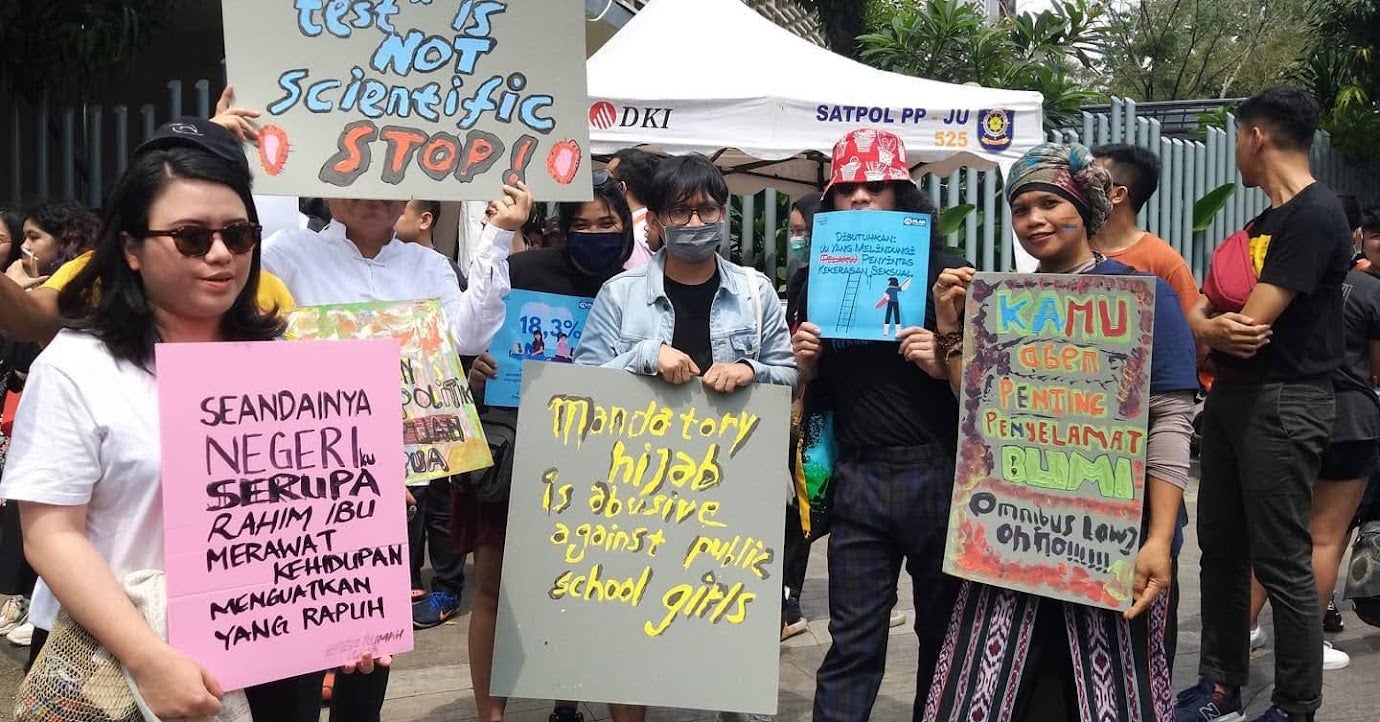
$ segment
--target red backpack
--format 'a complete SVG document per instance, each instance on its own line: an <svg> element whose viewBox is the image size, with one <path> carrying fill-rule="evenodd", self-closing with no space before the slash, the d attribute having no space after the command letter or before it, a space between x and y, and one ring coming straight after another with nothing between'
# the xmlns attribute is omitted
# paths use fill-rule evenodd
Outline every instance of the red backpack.
<svg viewBox="0 0 1380 722"><path fill-rule="evenodd" d="M1222 242L1213 253L1203 290L1214 309L1220 312L1241 312L1258 280L1251 254L1250 243L1251 225L1247 227L1234 233Z"/></svg>

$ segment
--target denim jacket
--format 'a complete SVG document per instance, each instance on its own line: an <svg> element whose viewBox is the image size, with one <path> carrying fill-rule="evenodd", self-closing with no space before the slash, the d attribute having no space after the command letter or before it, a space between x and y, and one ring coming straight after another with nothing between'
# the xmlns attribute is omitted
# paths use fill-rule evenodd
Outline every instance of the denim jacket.
<svg viewBox="0 0 1380 722"><path fill-rule="evenodd" d="M644 375L657 375L660 347L673 341L674 311L664 287L664 251L648 264L621 274L608 281L598 293L574 357L577 364L618 368ZM716 256L721 281L710 308L710 340L714 362L748 362L755 371L755 381L796 387L799 381L783 310L768 279L758 271L738 266ZM756 286L756 302L754 298L750 283Z"/></svg>

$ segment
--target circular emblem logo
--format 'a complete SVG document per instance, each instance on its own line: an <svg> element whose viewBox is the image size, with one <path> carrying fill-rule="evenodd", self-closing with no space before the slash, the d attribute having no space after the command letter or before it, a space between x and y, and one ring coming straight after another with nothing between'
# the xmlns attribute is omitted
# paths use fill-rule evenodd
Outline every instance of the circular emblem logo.
<svg viewBox="0 0 1380 722"><path fill-rule="evenodd" d="M999 111L989 111L984 120L984 122L987 132L993 136L999 137L1005 135L1008 124L1006 113Z"/></svg>
<svg viewBox="0 0 1380 722"><path fill-rule="evenodd" d="M617 114L616 109L613 104L607 101L600 101L595 103L590 107L589 114L589 121L592 126L602 130L606 130L612 127L616 120Z"/></svg>

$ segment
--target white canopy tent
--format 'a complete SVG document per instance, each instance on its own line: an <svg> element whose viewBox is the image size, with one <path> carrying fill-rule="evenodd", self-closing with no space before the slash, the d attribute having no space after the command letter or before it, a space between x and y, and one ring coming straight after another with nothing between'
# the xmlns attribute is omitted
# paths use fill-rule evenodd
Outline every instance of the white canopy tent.
<svg viewBox="0 0 1380 722"><path fill-rule="evenodd" d="M944 83L882 71L843 57L799 37L758 14L739 0L653 0L587 62L591 146L597 156L633 146L647 146L670 154L701 153L711 157L725 173L733 193L753 193L769 187L792 195L820 189L829 177L829 159L834 143L853 128L874 127L894 132L904 140L913 176L929 172L947 174L962 166L1004 170L1030 148L1043 141L1040 93Z"/></svg>

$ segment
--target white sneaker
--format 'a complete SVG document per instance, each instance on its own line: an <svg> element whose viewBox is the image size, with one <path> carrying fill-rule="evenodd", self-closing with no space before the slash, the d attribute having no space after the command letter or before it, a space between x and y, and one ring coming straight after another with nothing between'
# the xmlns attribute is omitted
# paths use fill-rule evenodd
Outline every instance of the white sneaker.
<svg viewBox="0 0 1380 722"><path fill-rule="evenodd" d="M26 647L31 644L34 631L34 625L26 622L9 632L6 637L11 643L17 646Z"/></svg>
<svg viewBox="0 0 1380 722"><path fill-rule="evenodd" d="M1268 637L1266 632L1261 627L1257 626L1252 629L1250 633L1250 645L1249 649L1252 651L1263 648L1268 644Z"/></svg>
<svg viewBox="0 0 1380 722"><path fill-rule="evenodd" d="M907 614L903 611L893 611L889 619L889 627L897 627L906 623L907 619Z"/></svg>
<svg viewBox="0 0 1380 722"><path fill-rule="evenodd" d="M26 622L28 615L28 600L22 596L12 596L5 601L4 605L0 607L0 635L4 635Z"/></svg>
<svg viewBox="0 0 1380 722"><path fill-rule="evenodd" d="M1324 641L1324 646L1322 652L1322 666L1325 671L1332 671L1344 669L1350 665L1350 657L1346 653L1334 648L1330 642Z"/></svg>

